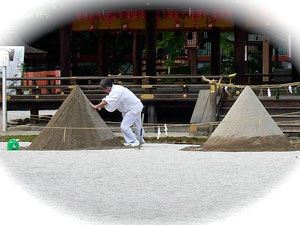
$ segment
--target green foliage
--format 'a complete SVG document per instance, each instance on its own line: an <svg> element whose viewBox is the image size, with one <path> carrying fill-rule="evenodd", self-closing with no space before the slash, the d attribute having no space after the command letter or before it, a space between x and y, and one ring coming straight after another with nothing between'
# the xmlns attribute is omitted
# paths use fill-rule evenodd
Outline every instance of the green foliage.
<svg viewBox="0 0 300 225"><path fill-rule="evenodd" d="M97 76L98 74L98 67L97 63L88 63L90 64L80 65L78 66L78 70L77 72L78 76Z"/></svg>
<svg viewBox="0 0 300 225"><path fill-rule="evenodd" d="M121 71L120 68L123 64L128 62L128 58L125 57L132 54L132 33L124 32L108 32L108 38L106 46L107 53L108 73L113 74L117 74ZM77 37L79 37L72 42L72 49L78 49L82 55L98 54L98 47L97 47L99 32L81 31L77 33ZM83 65L78 68L78 75L98 75L98 68L93 62L88 65Z"/></svg>
<svg viewBox="0 0 300 225"><path fill-rule="evenodd" d="M170 71L170 74L191 74L191 70L190 66L175 66L177 67L172 67Z"/></svg>
<svg viewBox="0 0 300 225"><path fill-rule="evenodd" d="M248 51L248 56L247 69L247 73L255 74L257 73L261 73L262 71L262 52L258 50L254 51Z"/></svg>
<svg viewBox="0 0 300 225"><path fill-rule="evenodd" d="M132 39L132 34L127 32L120 32L112 34L111 34L108 41L108 55L110 59L109 63L108 72L108 73L113 74L117 74L121 71L121 67L123 64L128 62L128 58L127 60L125 56L133 54L132 53L133 46Z"/></svg>
<svg viewBox="0 0 300 225"><path fill-rule="evenodd" d="M204 75L208 75L211 74L211 68L210 64L206 65L205 65L200 68L197 70L198 74Z"/></svg>
<svg viewBox="0 0 300 225"><path fill-rule="evenodd" d="M34 135L12 135L10 136L1 136L0 139L1 142L6 142L10 140L11 139L18 139L19 141L26 142L31 142L38 136Z"/></svg>
<svg viewBox="0 0 300 225"><path fill-rule="evenodd" d="M230 40L234 39L233 38L233 32L224 32L222 33L221 34L221 44L222 56L220 72L222 74L230 74L234 73L234 42Z"/></svg>
<svg viewBox="0 0 300 225"><path fill-rule="evenodd" d="M164 65L167 66L172 66L176 58L178 58L181 54L182 56L182 52L184 45L184 37L182 33L179 33L179 35L174 32L163 32L162 35L162 40L157 40L157 49L163 51L163 54L167 56L167 58Z"/></svg>
<svg viewBox="0 0 300 225"><path fill-rule="evenodd" d="M22 65L22 73L23 71L22 75L23 77L23 73L26 72L27 72L27 67L26 63L22 63L21 67Z"/></svg>
<svg viewBox="0 0 300 225"><path fill-rule="evenodd" d="M233 41L231 41L233 38L233 32L224 32L222 33L221 34L221 45L222 53L223 57L229 58L233 58L234 52L234 45Z"/></svg>

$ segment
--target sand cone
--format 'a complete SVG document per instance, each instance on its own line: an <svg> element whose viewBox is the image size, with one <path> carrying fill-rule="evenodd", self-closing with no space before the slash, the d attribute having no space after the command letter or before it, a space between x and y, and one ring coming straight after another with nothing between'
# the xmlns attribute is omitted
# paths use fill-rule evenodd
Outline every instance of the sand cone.
<svg viewBox="0 0 300 225"><path fill-rule="evenodd" d="M72 91L46 126L28 148L28 150L69 150L92 149L104 149L123 146L119 140L108 127L99 115L97 111L91 108L89 101L80 88L77 85Z"/></svg>
<svg viewBox="0 0 300 225"><path fill-rule="evenodd" d="M250 87L248 85L235 102L223 120L203 145L203 149L210 150L240 151L273 151L290 150L292 147L287 138L271 117L257 97Z"/></svg>

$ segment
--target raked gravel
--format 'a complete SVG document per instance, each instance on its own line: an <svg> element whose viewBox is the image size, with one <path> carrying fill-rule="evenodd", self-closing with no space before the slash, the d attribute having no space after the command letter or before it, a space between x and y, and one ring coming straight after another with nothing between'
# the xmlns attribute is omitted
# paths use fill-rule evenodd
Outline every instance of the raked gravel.
<svg viewBox="0 0 300 225"><path fill-rule="evenodd" d="M39 199L65 214L73 216L84 224L113 224L142 225L146 224L171 225L205 224L218 220L222 220L237 213L265 196L283 182L285 178L299 162L299 152L191 152L178 150L188 145L162 144L145 144L142 150L127 149L123 150L59 151L6 151L6 143L0 143L0 163L18 185ZM29 143L21 143L25 145Z"/></svg>

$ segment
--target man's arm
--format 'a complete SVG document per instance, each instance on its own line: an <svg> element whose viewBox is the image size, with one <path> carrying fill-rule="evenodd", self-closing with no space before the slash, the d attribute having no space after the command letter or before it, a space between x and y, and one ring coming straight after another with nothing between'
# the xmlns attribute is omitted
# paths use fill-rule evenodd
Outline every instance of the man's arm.
<svg viewBox="0 0 300 225"><path fill-rule="evenodd" d="M99 104L95 105L90 102L89 102L92 108L95 109L99 109L104 108L105 105L107 105L107 102L104 100L102 100Z"/></svg>

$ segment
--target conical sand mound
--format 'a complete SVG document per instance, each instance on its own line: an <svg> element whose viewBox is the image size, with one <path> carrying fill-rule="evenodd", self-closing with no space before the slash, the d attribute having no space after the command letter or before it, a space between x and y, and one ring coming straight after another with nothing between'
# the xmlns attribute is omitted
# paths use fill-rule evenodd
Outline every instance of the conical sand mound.
<svg viewBox="0 0 300 225"><path fill-rule="evenodd" d="M108 127L99 115L96 110L93 110L89 104L88 100L80 88L76 86L69 95L56 113L43 130L27 149L30 150L69 150L92 149L104 149L123 146L122 144Z"/></svg>
<svg viewBox="0 0 300 225"><path fill-rule="evenodd" d="M223 120L204 144L202 149L211 150L240 151L275 151L290 150L292 147L287 138L268 113L264 107L250 87L246 87L231 108Z"/></svg>

